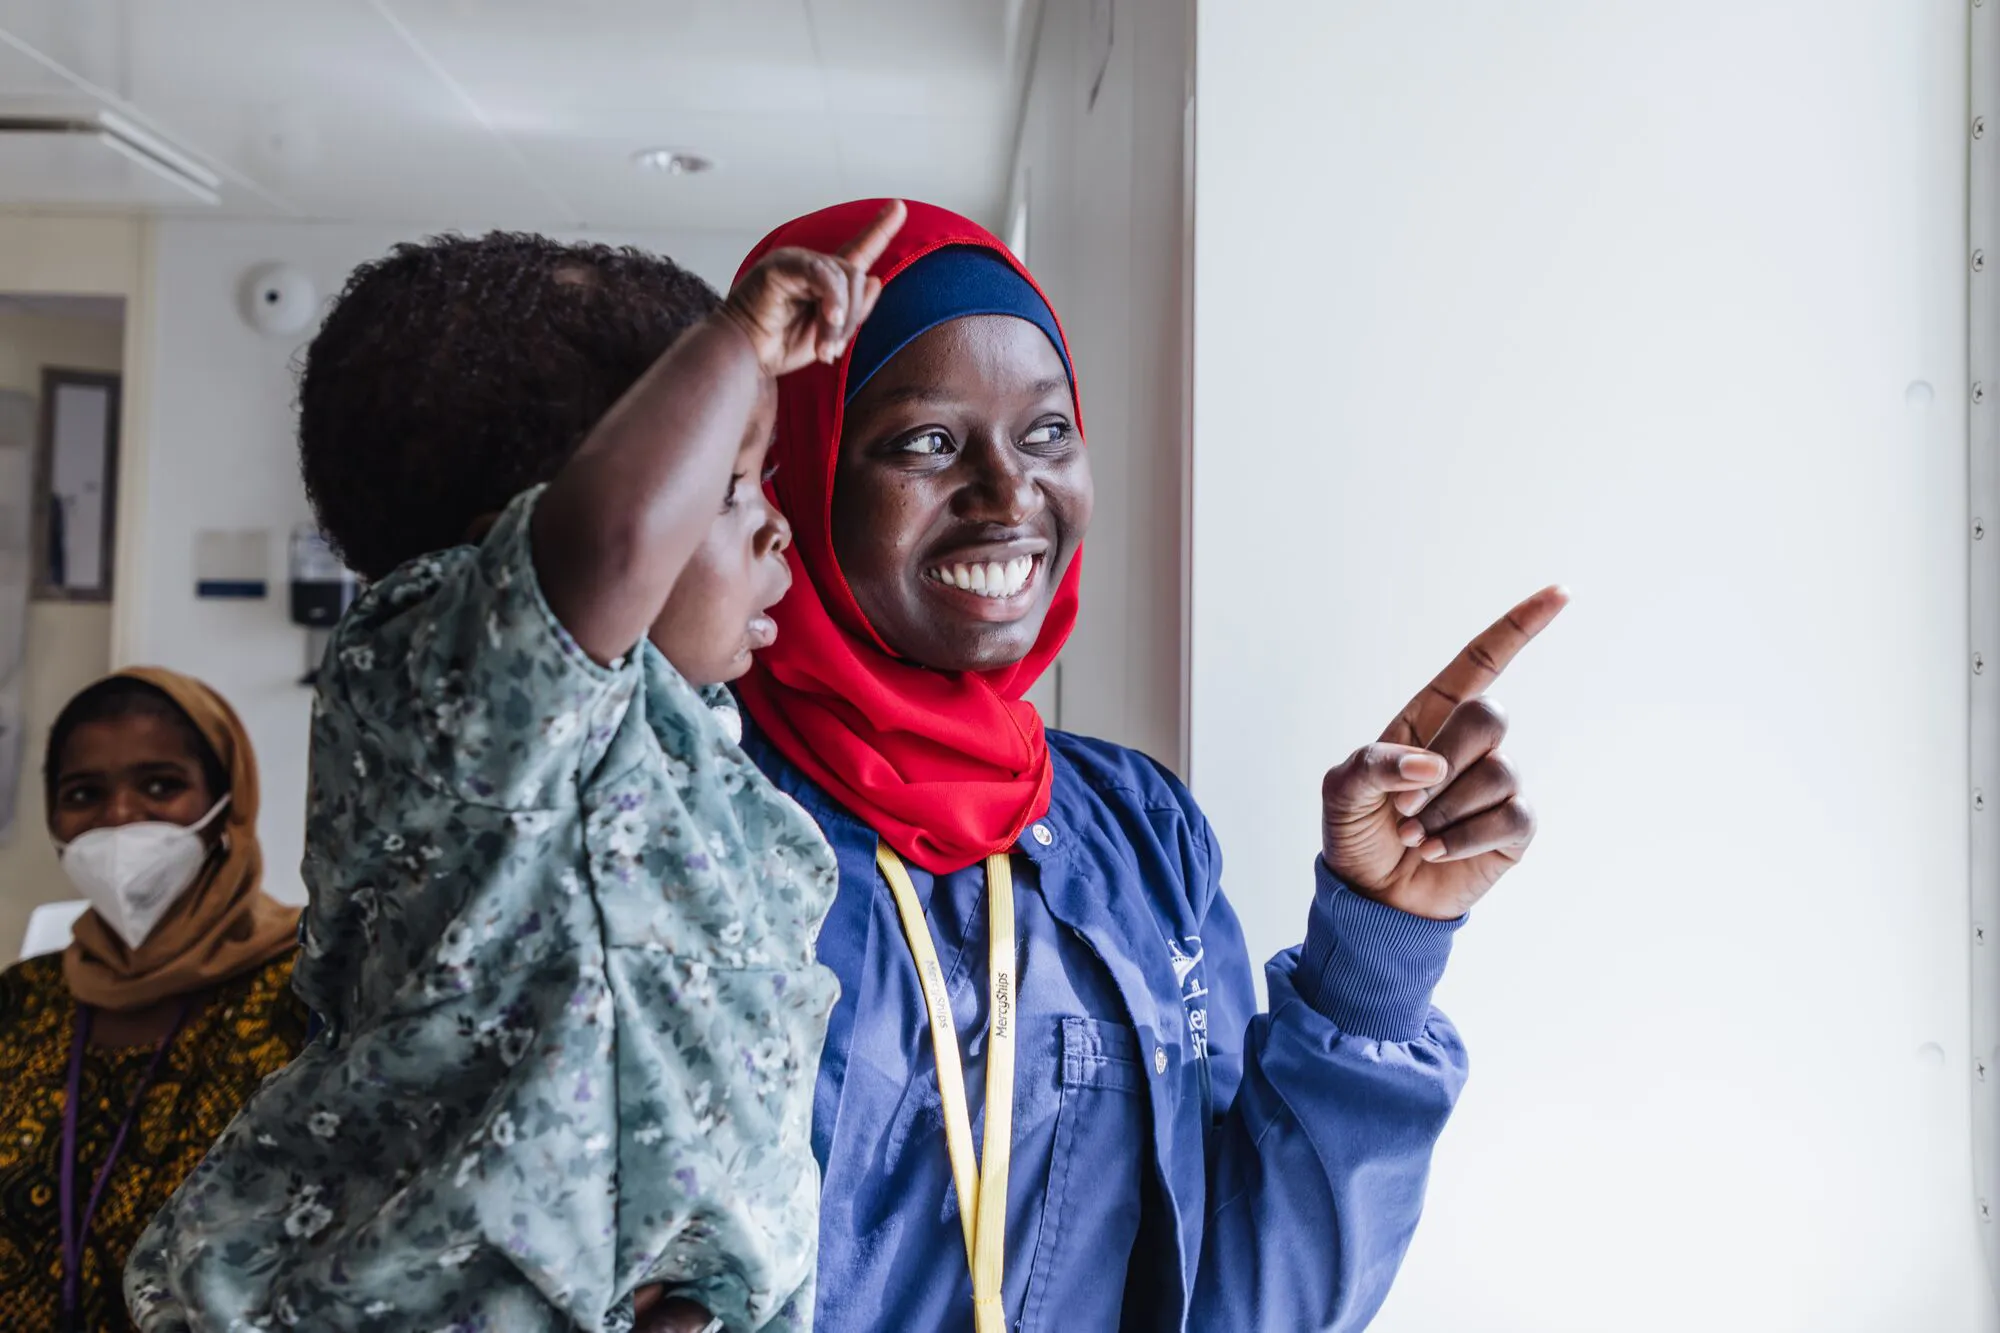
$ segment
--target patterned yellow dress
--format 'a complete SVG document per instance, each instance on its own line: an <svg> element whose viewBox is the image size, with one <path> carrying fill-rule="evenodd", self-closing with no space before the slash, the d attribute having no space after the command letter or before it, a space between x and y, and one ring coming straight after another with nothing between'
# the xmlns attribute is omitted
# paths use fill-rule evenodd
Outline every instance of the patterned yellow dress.
<svg viewBox="0 0 2000 1333"><path fill-rule="evenodd" d="M131 1328L122 1293L122 1273L128 1253L145 1226L202 1157L262 1079L290 1061L306 1042L306 1013L289 986L294 953L289 953L223 984L182 1029L159 1067L100 1202L83 1250L80 1330L122 1332ZM64 1105L75 1008L63 976L60 954L30 959L0 974L0 1328L12 1333L60 1329L62 1265L58 1190ZM130 1107L130 1091L141 1084L155 1054L151 1048L85 1047L77 1138L78 1209Z"/></svg>

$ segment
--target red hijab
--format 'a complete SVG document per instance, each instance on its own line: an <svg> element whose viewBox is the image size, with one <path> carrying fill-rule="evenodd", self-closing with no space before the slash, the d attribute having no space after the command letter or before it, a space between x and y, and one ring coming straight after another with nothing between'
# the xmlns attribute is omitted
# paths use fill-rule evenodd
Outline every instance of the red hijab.
<svg viewBox="0 0 2000 1333"><path fill-rule="evenodd" d="M952 872L1013 847L1025 829L1048 810L1052 766L1041 717L1023 697L1061 652L1077 616L1081 553L1069 563L1033 649L1019 664L987 672L943 673L897 657L867 622L833 553L831 515L851 347L836 365L811 365L780 380L772 493L794 529L791 591L772 613L780 632L738 687L744 706L770 744L910 861L934 873ZM940 208L911 201L907 221L873 271L888 285L915 260L947 246L976 246L1000 255L1032 285L1033 280L1001 242L977 224ZM772 249L793 246L832 253L861 231L887 201L869 200L834 206L784 225L762 241L743 263L745 272Z"/></svg>

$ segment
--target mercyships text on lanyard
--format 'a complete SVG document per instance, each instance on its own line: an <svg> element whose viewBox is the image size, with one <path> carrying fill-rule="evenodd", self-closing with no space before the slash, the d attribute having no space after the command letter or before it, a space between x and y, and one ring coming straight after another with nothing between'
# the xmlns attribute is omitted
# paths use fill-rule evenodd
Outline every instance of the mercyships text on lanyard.
<svg viewBox="0 0 2000 1333"><path fill-rule="evenodd" d="M989 1042L987 1054L984 1141L980 1158L975 1161L959 1043L943 973L930 930L908 872L897 854L885 844L878 846L878 863L894 894L905 937L918 970L933 1039L947 1143L957 1194L974 1295L975 1333L1005 1333L1006 1323L1002 1301L1005 1231L1016 1049L1015 1001L1016 942L1011 864L1004 853L986 860L989 913Z"/></svg>

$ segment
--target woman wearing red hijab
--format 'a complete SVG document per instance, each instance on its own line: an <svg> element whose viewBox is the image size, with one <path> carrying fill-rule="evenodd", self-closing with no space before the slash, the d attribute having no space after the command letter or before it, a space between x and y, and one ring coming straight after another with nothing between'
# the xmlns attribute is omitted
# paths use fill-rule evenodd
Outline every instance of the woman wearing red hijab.
<svg viewBox="0 0 2000 1333"><path fill-rule="evenodd" d="M1315 896L1299 885L1306 940L1269 964L1270 1011L1259 1013L1241 931L1220 886L1220 852L1186 788L1147 757L1104 742L1047 731L1023 695L1058 654L1078 612L1079 559L1093 501L1075 378L1060 327L1039 288L996 239L963 217L915 204L875 269L881 299L843 356L780 380L773 491L795 530L792 591L774 612L780 634L741 685L752 756L818 820L838 854L842 881L818 948L843 985L818 1078L813 1142L824 1172L818 1324L823 1333L887 1329L1359 1329L1380 1306L1418 1218L1431 1149L1464 1078L1463 1048L1429 998L1465 912L1522 853L1534 828L1497 746L1505 726L1480 696L1507 660L1561 609L1561 592L1538 593L1481 636L1371 744L1329 773ZM877 200L828 209L779 228L744 265L781 246L833 253L885 207Z"/></svg>

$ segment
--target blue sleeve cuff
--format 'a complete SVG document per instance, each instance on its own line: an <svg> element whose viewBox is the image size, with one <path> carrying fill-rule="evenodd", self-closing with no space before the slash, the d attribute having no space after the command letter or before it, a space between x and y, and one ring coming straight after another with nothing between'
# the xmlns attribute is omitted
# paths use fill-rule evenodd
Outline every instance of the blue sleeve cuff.
<svg viewBox="0 0 2000 1333"><path fill-rule="evenodd" d="M1452 939L1465 920L1438 921L1409 914L1352 891L1329 870L1323 860L1316 860L1317 888L1305 939L1295 964L1294 985L1305 1002L1349 1035L1379 1040L1410 1041L1422 1036L1430 1010L1432 993L1448 961Z"/></svg>

